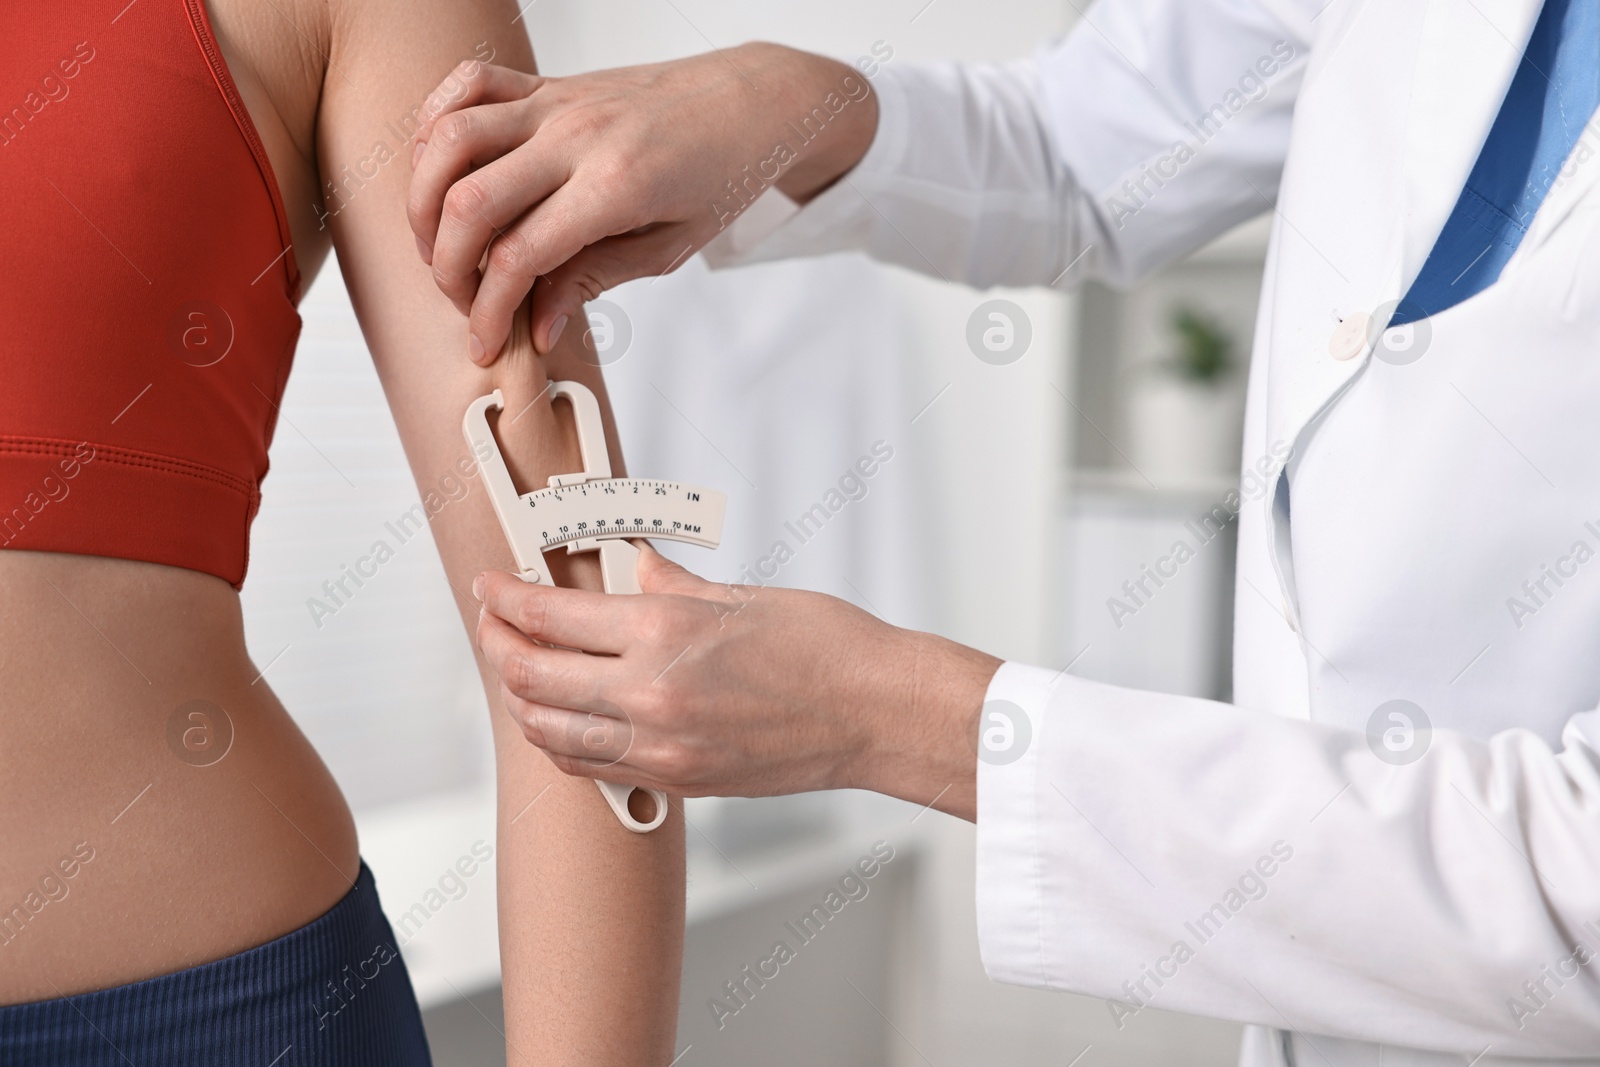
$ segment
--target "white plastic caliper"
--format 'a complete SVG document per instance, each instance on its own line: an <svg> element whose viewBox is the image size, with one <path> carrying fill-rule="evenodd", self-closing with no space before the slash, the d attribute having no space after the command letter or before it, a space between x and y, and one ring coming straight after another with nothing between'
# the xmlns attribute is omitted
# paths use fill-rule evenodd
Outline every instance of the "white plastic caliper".
<svg viewBox="0 0 1600 1067"><path fill-rule="evenodd" d="M548 487L519 495L488 422L488 412L504 407L500 390L476 400L467 408L463 433L478 460L491 499L524 581L555 585L543 553L564 544L570 554L598 550L606 593L641 593L636 570L639 551L626 539L640 537L675 539L715 549L719 543L727 497L718 491L658 480L613 477L598 401L590 390L579 382L559 381L550 384L551 396L569 400L574 412L583 467L581 472L550 477ZM665 793L647 789L654 802L654 813L647 823L634 818L627 803L635 787L596 780L602 794L625 828L642 834L662 824L668 811Z"/></svg>

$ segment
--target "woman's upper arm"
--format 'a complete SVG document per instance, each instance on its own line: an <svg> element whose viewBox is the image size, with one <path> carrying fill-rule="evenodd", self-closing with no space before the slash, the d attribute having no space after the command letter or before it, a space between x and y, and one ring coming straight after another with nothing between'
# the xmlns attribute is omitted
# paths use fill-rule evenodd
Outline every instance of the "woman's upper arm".
<svg viewBox="0 0 1600 1067"><path fill-rule="evenodd" d="M526 321L493 368L478 368L467 358L467 320L441 294L418 254L405 212L413 134L423 102L458 63L489 60L531 71L534 58L510 0L341 0L333 5L332 46L318 114L317 150L327 217L341 269L383 384L464 621L474 627L479 607L470 594L472 578L486 568L515 569L485 490L470 475L468 495L450 503L440 484L474 470L460 427L469 402L497 387L504 391L507 414L498 432L508 463L523 490L581 466L574 435L543 394L547 378L579 380L606 397L584 330L570 330L550 356L539 358L528 343ZM678 812L653 834L634 835L621 827L591 782L563 777L524 738L503 707L498 686L480 658L495 724L500 810L501 959L505 982L510 1063L662 1064L671 1061L682 937L683 825ZM579 557L551 560L559 582L599 588L598 569Z"/></svg>

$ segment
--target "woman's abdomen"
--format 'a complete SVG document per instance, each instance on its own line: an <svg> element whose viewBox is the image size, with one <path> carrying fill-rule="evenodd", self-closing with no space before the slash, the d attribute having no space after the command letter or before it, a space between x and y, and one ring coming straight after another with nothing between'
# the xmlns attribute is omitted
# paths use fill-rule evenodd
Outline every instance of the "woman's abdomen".
<svg viewBox="0 0 1600 1067"><path fill-rule="evenodd" d="M238 597L224 581L198 572L127 560L0 550L0 1004L20 1003L127 983L227 956L280 936L323 914L348 891L360 870L353 821L335 782L245 653Z"/></svg>

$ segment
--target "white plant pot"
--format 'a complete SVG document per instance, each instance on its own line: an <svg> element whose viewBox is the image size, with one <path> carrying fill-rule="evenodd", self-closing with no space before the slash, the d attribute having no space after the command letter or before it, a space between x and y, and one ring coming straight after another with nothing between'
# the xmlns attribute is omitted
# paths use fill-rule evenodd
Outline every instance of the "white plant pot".
<svg viewBox="0 0 1600 1067"><path fill-rule="evenodd" d="M1243 411L1242 392L1229 381L1213 387L1189 382L1154 371L1143 376L1130 396L1129 413L1130 419L1129 458L1140 473L1160 487L1194 484L1237 475L1241 462Z"/></svg>

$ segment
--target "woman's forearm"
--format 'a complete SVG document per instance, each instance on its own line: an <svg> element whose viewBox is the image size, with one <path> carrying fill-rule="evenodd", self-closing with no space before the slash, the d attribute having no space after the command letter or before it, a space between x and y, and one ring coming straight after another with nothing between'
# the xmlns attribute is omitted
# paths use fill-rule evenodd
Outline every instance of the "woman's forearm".
<svg viewBox="0 0 1600 1067"><path fill-rule="evenodd" d="M478 655L493 715L499 818L500 937L510 1064L617 1065L666 1064L672 1061L684 919L684 823L679 804L656 831L638 835L623 828L590 782L564 776L525 737L504 706L498 677ZM546 380L581 380L599 395L606 418L615 474L623 472L603 385L584 332L575 329L543 360L533 354L522 329L491 374L507 400L497 433L519 489L542 487L551 475L582 469L566 406L540 398ZM547 560L562 587L602 589L596 557L552 553ZM473 574L453 570L452 581L469 590Z"/></svg>

